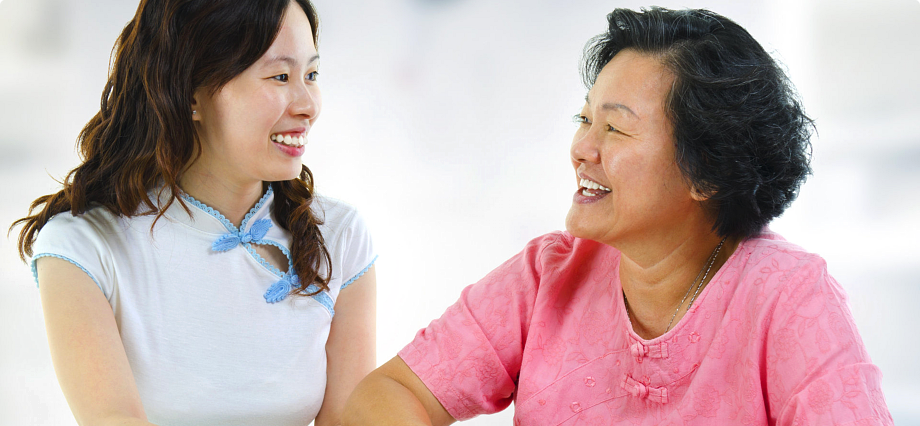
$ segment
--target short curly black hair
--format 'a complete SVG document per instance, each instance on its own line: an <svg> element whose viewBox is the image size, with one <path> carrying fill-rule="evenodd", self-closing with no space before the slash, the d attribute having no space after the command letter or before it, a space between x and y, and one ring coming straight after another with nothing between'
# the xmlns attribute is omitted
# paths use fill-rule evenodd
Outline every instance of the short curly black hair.
<svg viewBox="0 0 920 426"><path fill-rule="evenodd" d="M675 10L654 7L638 11L618 8L608 15L608 31L590 40L584 51L582 75L585 85L590 89L603 68L618 52L627 49L654 56L675 75L675 82L666 100L676 143L676 160L684 175L696 190L709 196L706 206L714 218L713 228L719 235L746 238L757 234L774 218L780 216L796 197L800 186L811 172L811 136L814 130L814 122L805 114L794 88L781 68L746 30L731 20L710 11L697 9Z"/></svg>

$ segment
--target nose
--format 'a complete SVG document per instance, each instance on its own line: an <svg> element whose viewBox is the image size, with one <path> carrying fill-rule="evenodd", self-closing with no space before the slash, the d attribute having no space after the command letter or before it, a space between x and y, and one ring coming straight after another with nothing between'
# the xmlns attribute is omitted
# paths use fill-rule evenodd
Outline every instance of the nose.
<svg viewBox="0 0 920 426"><path fill-rule="evenodd" d="M291 102L289 106L289 110L292 115L307 119L312 122L320 114L322 102L321 94L318 86L314 83L301 83L296 89Z"/></svg>
<svg viewBox="0 0 920 426"><path fill-rule="evenodd" d="M600 155L598 147L598 138L593 128L579 129L574 136L570 151L571 158L574 163L600 163Z"/></svg>

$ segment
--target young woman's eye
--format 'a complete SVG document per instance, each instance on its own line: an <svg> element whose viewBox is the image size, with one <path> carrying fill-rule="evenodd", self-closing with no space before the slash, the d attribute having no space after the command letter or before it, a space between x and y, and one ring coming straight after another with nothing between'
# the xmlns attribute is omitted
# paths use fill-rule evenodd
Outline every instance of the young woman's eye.
<svg viewBox="0 0 920 426"><path fill-rule="evenodd" d="M306 75L306 80L311 81L316 81L318 77L319 73L318 71L314 71Z"/></svg>
<svg viewBox="0 0 920 426"><path fill-rule="evenodd" d="M288 82L289 78L289 75L287 74L281 74L271 77L281 82Z"/></svg>
<svg viewBox="0 0 920 426"><path fill-rule="evenodd" d="M575 114L572 118L573 122L580 124L591 124L590 120L585 116L580 114Z"/></svg>

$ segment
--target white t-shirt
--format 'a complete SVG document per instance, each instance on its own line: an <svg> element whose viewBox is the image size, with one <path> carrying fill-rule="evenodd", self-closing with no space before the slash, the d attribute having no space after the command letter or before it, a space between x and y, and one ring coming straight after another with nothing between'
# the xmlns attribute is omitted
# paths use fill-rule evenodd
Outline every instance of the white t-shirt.
<svg viewBox="0 0 920 426"><path fill-rule="evenodd" d="M98 206L81 215L58 214L42 228L33 247L32 269L37 258L50 256L65 259L83 269L100 288L111 305L148 419L159 425L308 425L322 405L326 382L326 344L339 292L369 269L376 258L366 224L353 207L331 198L317 197L312 209L325 222L320 228L332 261L329 290L312 297L291 296L275 301L291 281L293 268L284 273L260 257L251 246L255 243L276 245L290 260L291 235L276 224L270 213L274 194L270 188L241 223L240 232L218 212L183 194L192 214L175 201L150 231L155 216L119 217Z"/></svg>

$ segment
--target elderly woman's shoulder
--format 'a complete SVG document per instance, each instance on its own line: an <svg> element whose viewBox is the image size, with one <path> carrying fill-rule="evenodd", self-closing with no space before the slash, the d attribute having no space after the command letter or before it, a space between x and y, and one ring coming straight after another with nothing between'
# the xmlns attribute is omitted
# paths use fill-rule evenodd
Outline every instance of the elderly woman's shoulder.
<svg viewBox="0 0 920 426"><path fill-rule="evenodd" d="M823 287L830 286L836 289L840 286L828 275L826 262L822 257L786 240L778 234L768 230L765 230L759 234L744 241L736 254L739 258L734 266L744 281L750 281L763 286L781 290L790 286L797 287L808 282L817 287L813 290L819 291Z"/></svg>
<svg viewBox="0 0 920 426"><path fill-rule="evenodd" d="M595 241L576 237L566 231L554 231L534 238L528 242L525 251L531 250L539 252L543 254L570 254L575 251L586 251L603 250L605 249L616 250L611 247Z"/></svg>
<svg viewBox="0 0 920 426"><path fill-rule="evenodd" d="M580 266L593 266L608 265L619 256L619 251L613 247L593 240L576 237L566 231L555 231L531 239L521 254L526 258L531 258L534 262L557 267L564 265L573 267Z"/></svg>
<svg viewBox="0 0 920 426"><path fill-rule="evenodd" d="M781 235L765 228L761 233L745 240L742 244L742 248L744 252L748 257L747 263L753 262L760 263L766 261L784 263L792 262L796 263L805 262L819 262L823 264L824 260L819 255L810 252L798 245L788 241Z"/></svg>

